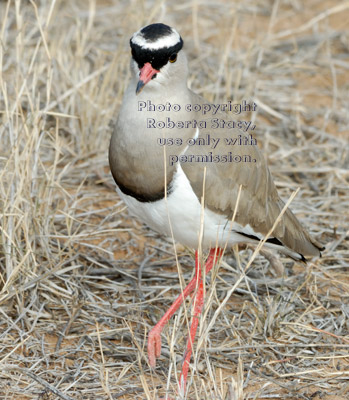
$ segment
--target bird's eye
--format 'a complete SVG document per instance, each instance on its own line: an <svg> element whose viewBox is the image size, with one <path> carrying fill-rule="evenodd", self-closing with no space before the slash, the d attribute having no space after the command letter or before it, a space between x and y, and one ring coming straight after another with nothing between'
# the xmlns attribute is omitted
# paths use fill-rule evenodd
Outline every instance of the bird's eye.
<svg viewBox="0 0 349 400"><path fill-rule="evenodd" d="M173 53L169 58L169 61L172 63L176 62L177 58L177 53Z"/></svg>

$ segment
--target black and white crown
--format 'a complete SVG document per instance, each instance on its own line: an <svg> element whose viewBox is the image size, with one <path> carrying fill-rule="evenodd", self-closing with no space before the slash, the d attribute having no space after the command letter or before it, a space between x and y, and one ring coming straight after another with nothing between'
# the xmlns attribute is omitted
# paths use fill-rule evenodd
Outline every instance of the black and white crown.
<svg viewBox="0 0 349 400"><path fill-rule="evenodd" d="M175 53L177 54L183 47L183 40L177 31L169 26L161 23L155 23L142 28L133 35L130 40L130 44L132 51L132 56L137 63L141 68L146 62L150 62L153 67L158 70L168 62L170 56Z"/></svg>

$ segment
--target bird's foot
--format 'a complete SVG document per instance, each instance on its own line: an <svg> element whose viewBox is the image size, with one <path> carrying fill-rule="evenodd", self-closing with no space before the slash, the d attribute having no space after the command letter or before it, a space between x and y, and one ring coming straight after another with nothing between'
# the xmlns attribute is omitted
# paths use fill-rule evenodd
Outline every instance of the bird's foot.
<svg viewBox="0 0 349 400"><path fill-rule="evenodd" d="M156 364L156 359L160 357L161 353L161 329L160 329L156 326L149 332L148 339L148 344L147 348L148 352L148 356L149 364L151 368L155 368Z"/></svg>

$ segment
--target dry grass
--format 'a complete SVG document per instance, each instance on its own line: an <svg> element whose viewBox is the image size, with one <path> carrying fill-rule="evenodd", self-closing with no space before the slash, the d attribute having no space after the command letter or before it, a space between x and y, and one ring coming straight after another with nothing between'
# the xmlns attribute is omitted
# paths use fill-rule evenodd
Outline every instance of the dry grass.
<svg viewBox="0 0 349 400"><path fill-rule="evenodd" d="M186 335L186 314L182 308L163 333L163 354L154 373L148 367L145 350L146 334L180 290L173 245L131 218L115 193L107 162L107 149L111 131L110 120L115 120L128 77L129 36L148 22L161 21L174 25L183 36L190 61L192 87L212 102L253 98L258 102L257 137L264 149L281 195L286 199L297 187L301 188L291 207L313 234L327 246L323 256L304 266L283 257L284 275L277 275L266 260L259 255L245 277L241 275L251 256L251 249L241 251L237 260L229 253L209 280L205 309L189 380L187 399L347 399L349 395L349 252L348 248L349 204L349 112L349 1L252 1L143 1L1 1L0 102L0 399L154 399L167 391L174 394ZM191 252L177 245L182 281L188 281L194 272ZM241 282L232 294L231 288L239 278Z"/></svg>

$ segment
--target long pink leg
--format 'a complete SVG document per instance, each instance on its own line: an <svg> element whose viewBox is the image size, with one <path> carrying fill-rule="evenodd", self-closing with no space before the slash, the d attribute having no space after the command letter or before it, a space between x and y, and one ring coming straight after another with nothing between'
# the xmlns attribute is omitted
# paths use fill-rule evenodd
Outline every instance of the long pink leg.
<svg viewBox="0 0 349 400"><path fill-rule="evenodd" d="M148 340L148 353L149 363L152 368L154 368L156 364L156 359L161 355L161 333L165 325L177 310L187 296L196 288L198 288L194 303L194 319L191 327L187 345L187 349L181 377L183 377L183 386L185 389L186 382L192 350L192 344L195 338L196 332L198 325L198 318L202 310L204 296L202 276L200 264L198 258L198 253L196 250L195 257L195 275L187 286L156 325L149 333ZM222 249L216 248L211 249L206 263L206 274L210 271L222 253Z"/></svg>
<svg viewBox="0 0 349 400"><path fill-rule="evenodd" d="M190 330L187 341L187 346L183 363L179 383L180 381L180 387L183 394L185 393L188 371L189 371L190 361L193 349L193 344L195 339L196 333L198 327L200 315L201 314L204 302L204 292L203 279L201 278L199 282L199 286L195 298L194 310Z"/></svg>
<svg viewBox="0 0 349 400"><path fill-rule="evenodd" d="M188 295L195 289L196 285L198 272L197 261L198 256L196 251L195 255L196 263L195 267L196 269L195 275L190 282L183 291L177 298L174 302L155 326L149 333L148 338L148 347L147 345L149 363L152 368L155 368L156 362L156 358L160 357L161 353L161 333L163 329L166 324L177 310Z"/></svg>
<svg viewBox="0 0 349 400"><path fill-rule="evenodd" d="M181 392L184 394L186 386L188 372L189 370L190 361L193 349L193 345L195 338L200 316L203 308L205 292L204 289L203 279L201 275L201 269L200 265L196 259L198 265L199 273L198 289L195 296L193 317L187 342L187 346L186 350L180 378L180 384ZM218 258L222 255L223 251L219 248L211 249L205 266L206 274L210 271L217 261Z"/></svg>

